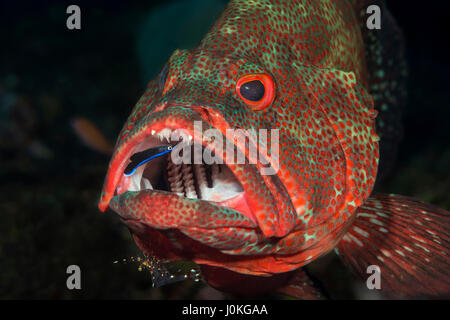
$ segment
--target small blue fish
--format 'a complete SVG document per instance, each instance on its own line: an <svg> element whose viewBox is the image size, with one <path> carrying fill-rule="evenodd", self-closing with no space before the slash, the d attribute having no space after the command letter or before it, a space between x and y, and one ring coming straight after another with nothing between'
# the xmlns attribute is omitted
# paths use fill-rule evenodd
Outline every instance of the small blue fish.
<svg viewBox="0 0 450 320"><path fill-rule="evenodd" d="M173 146L169 145L164 146L155 147L136 153L130 157L131 162L128 165L124 171L124 176L129 176L133 175L137 168L142 165L154 158L161 156L170 152L173 150Z"/></svg>

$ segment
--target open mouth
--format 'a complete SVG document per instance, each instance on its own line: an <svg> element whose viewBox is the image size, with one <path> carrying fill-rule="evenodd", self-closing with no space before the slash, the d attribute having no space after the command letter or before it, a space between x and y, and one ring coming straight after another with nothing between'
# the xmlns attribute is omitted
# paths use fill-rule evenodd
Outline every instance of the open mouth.
<svg viewBox="0 0 450 320"><path fill-rule="evenodd" d="M245 192L240 182L228 165L215 163L211 164L206 164L201 156L202 163L194 164L194 151L203 153L209 147L203 140L201 147L194 150L194 139L186 131L178 130L181 134L178 141L171 141L173 129L165 128L159 131L154 131L133 149L128 159L129 166L134 159L151 150L158 150L165 146L174 146L178 144L184 145L180 155L187 150L191 158L189 163L176 164L173 160L172 153L169 151L148 161L142 161L134 167L131 174L126 174L126 168L115 190L115 196L130 191L156 190L169 192L190 199L197 199L214 203L214 204L231 208L254 220ZM175 148L171 151L175 152Z"/></svg>

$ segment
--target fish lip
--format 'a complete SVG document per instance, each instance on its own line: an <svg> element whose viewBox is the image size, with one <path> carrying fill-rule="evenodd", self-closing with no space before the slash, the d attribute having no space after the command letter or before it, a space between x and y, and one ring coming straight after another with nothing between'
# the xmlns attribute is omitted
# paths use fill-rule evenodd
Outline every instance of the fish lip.
<svg viewBox="0 0 450 320"><path fill-rule="evenodd" d="M161 230L173 228L174 227L170 226L159 228L145 223L142 218L137 217L127 214L124 209L126 199L130 197L137 197L145 193L166 193L170 196L182 198L183 200L207 203L207 205L221 207L219 203L212 201L197 199L192 199L181 196L171 192L157 190L153 190L145 189L147 190L135 191L128 191L115 196L111 199L110 204L111 209L119 215L121 220L128 222L138 222L148 226L148 227ZM232 208L231 209L242 215L244 219L242 223L238 224L235 222L233 224L221 223L220 226L203 226L202 229L212 229L229 227L230 228L243 228L256 229L258 228L258 224L255 218ZM232 200L235 198L245 196L245 193L241 193L230 199L223 201L226 202ZM195 225L178 225L179 228L188 227L198 227ZM253 224L249 225L249 220ZM239 218L234 221L240 221ZM146 211L143 215L147 215Z"/></svg>

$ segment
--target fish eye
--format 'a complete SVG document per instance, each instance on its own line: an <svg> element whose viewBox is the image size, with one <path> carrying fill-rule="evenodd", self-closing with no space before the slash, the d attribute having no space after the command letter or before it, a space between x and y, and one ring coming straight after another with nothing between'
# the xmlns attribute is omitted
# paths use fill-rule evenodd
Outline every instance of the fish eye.
<svg viewBox="0 0 450 320"><path fill-rule="evenodd" d="M272 79L269 75L265 74L251 74L241 77L237 82L236 87L236 91L239 97L250 107L254 110L263 110L267 108L273 101L274 97L274 83Z"/></svg>
<svg viewBox="0 0 450 320"><path fill-rule="evenodd" d="M256 102L261 100L264 96L265 91L264 84L259 80L252 80L254 81L250 81L246 82L240 86L240 95L244 98L248 100Z"/></svg>
<svg viewBox="0 0 450 320"><path fill-rule="evenodd" d="M168 75L169 70L169 66L167 63L162 70L159 77L159 88L160 92L163 92L164 90L165 85Z"/></svg>

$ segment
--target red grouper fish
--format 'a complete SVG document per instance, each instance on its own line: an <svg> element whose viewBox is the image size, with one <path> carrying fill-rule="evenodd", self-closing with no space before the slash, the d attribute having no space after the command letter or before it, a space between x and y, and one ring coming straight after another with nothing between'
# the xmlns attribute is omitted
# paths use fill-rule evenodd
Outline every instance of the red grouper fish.
<svg viewBox="0 0 450 320"><path fill-rule="evenodd" d="M405 76L403 68L400 36L395 23L381 1L370 1L382 6L382 30L368 30L366 23L368 2L341 0L232 0L195 50L176 50L156 80L151 81L121 131L112 157L99 204L100 210L113 209L130 229L137 244L144 253L167 261L192 260L200 266L205 279L212 287L239 295L259 294L278 291L302 298L318 298L320 294L302 267L334 249L350 268L366 280L369 265L380 266L381 290L402 296L444 296L450 292L449 268L450 212L408 197L393 195L372 194L384 139L391 142L394 136L386 129L398 122L395 116L402 99L400 78ZM192 148L200 152L201 160L196 163L175 163L172 156L178 147L179 155L187 155ZM173 151L146 161L143 156L149 149L173 146ZM245 154L245 162L230 157L215 139L229 143L237 153ZM222 161L207 164L205 154L209 154ZM258 148L259 157L253 157L250 148ZM212 132L216 132L214 139L204 139ZM382 126L376 123L381 116ZM230 137L230 132L241 133Z"/></svg>

